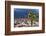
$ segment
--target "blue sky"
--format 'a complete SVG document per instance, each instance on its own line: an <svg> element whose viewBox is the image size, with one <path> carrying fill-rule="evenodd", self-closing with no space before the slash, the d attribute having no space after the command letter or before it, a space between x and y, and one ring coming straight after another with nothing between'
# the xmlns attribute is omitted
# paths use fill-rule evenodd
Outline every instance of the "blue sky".
<svg viewBox="0 0 46 36"><path fill-rule="evenodd" d="M23 17L23 19L26 15L27 16L30 11L34 12L39 13L39 10L37 9L26 9L14 8L14 17L19 18Z"/></svg>

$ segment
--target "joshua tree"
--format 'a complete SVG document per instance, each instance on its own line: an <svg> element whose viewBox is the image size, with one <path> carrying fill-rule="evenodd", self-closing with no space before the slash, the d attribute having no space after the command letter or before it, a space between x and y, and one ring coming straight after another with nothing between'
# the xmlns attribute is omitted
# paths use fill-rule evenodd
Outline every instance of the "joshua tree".
<svg viewBox="0 0 46 36"><path fill-rule="evenodd" d="M36 17L36 16L33 12L29 12L28 17L31 18L31 27L33 25L33 21L35 21Z"/></svg>

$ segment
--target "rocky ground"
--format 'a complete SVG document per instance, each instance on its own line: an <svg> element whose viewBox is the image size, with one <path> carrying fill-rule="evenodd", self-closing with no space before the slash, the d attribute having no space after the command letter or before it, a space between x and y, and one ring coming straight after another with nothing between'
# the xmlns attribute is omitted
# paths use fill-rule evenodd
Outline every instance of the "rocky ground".
<svg viewBox="0 0 46 36"><path fill-rule="evenodd" d="M14 27L31 27L31 19L29 18L25 18L27 19L21 18L23 19L15 19L15 20L14 24L15 22ZM39 26L39 22L35 21L34 22L36 23L33 23L32 27L34 27Z"/></svg>
<svg viewBox="0 0 46 36"><path fill-rule="evenodd" d="M14 26L16 27L31 27L31 24L26 24L22 23L24 24L18 24ZM32 27L38 27L39 25L37 21L36 24L33 24Z"/></svg>

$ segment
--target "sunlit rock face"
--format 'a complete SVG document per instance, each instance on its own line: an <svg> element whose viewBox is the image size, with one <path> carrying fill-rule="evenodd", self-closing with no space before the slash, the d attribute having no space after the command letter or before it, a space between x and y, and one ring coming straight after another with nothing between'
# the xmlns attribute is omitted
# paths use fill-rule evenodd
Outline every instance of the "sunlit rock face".
<svg viewBox="0 0 46 36"><path fill-rule="evenodd" d="M16 25L14 26L19 27L24 27L25 26L26 27L31 26L31 20L28 18L22 18L20 19L16 19L15 22Z"/></svg>

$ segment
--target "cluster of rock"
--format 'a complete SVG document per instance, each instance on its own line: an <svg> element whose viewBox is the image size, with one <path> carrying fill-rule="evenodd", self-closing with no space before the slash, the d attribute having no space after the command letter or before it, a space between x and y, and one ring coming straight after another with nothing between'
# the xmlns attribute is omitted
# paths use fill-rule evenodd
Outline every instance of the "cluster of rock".
<svg viewBox="0 0 46 36"><path fill-rule="evenodd" d="M25 18L20 18L22 19L15 19L15 27L27 27L31 26L31 19L27 18L23 19Z"/></svg>

